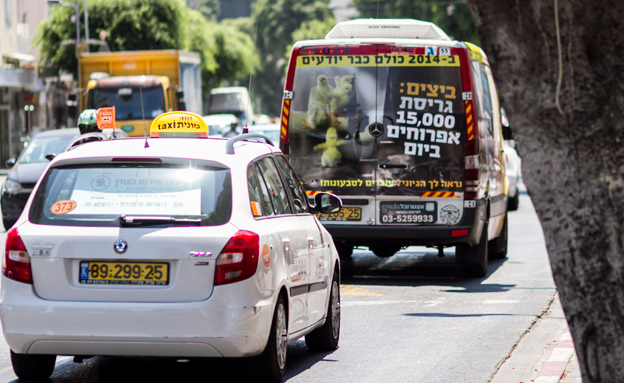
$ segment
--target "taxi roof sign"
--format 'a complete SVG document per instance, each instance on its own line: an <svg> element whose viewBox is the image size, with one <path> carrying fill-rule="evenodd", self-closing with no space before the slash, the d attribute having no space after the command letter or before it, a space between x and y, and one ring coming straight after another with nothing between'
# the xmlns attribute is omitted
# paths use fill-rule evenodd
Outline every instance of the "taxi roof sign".
<svg viewBox="0 0 624 383"><path fill-rule="evenodd" d="M152 123L150 129L150 137L207 137L209 129L202 117L194 113L183 111L175 111L162 114L155 118Z"/></svg>
<svg viewBox="0 0 624 383"><path fill-rule="evenodd" d="M96 115L96 122L97 126L100 130L109 129L114 129L115 127L116 118L115 111L115 106L111 107L99 108Z"/></svg>

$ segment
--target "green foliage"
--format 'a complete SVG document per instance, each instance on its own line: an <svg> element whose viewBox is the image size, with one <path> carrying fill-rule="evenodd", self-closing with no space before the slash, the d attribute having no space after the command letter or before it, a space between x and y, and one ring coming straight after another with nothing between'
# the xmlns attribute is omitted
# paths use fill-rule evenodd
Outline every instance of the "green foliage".
<svg viewBox="0 0 624 383"><path fill-rule="evenodd" d="M90 39L98 39L102 31L106 34L105 40L111 51L171 49L179 49L199 52L202 59L202 76L204 87L215 86L225 81L231 81L248 76L253 67L251 60L254 55L253 39L230 26L218 26L215 21L210 21L199 11L189 9L183 0L88 0L88 8ZM75 45L76 31L71 19L76 10L69 6L57 6L51 9L49 18L39 25L35 42L40 46L40 66L48 76L55 76L64 71L76 74L77 68ZM83 12L81 8L81 41L85 38ZM89 51L97 51L98 46L92 44ZM211 2L197 0L200 6Z"/></svg>
<svg viewBox="0 0 624 383"><path fill-rule="evenodd" d="M479 44L478 34L470 10L470 6L466 0L464 3L452 4L448 4L453 2L422 0L389 0L382 2L375 0L352 0L358 10L361 18L411 18L420 20L433 22L446 32L450 37L462 41L467 41Z"/></svg>
<svg viewBox="0 0 624 383"><path fill-rule="evenodd" d="M221 12L220 1L218 0L185 0L189 8L199 11L207 20L212 21L216 21Z"/></svg>
<svg viewBox="0 0 624 383"><path fill-rule="evenodd" d="M206 80L210 88L224 85L226 83L231 83L237 80L241 80L246 81L248 75L259 68L259 56L255 51L254 43L251 36L241 31L230 25L221 23L217 29L215 37L217 49L217 57L218 65L213 76Z"/></svg>
<svg viewBox="0 0 624 383"><path fill-rule="evenodd" d="M288 45L285 53L286 61L289 58L294 42L305 40L323 39L330 30L336 25L336 21L332 16L324 20L312 20L302 23L300 27L292 33L292 43Z"/></svg>
<svg viewBox="0 0 624 383"><path fill-rule="evenodd" d="M260 71L254 79L255 84L252 90L255 96L260 99L263 112L275 115L279 114L283 83L282 78L287 60L284 59L284 53L293 41L292 34L305 23L314 20L324 22L328 19L333 17L333 13L329 8L329 0L259 0L253 7L253 18L257 32L256 46L261 53Z"/></svg>

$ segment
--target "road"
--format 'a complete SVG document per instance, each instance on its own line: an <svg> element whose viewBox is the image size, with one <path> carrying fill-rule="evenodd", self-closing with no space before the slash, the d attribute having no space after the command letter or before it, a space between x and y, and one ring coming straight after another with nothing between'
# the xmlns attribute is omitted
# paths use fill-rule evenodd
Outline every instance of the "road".
<svg viewBox="0 0 624 383"><path fill-rule="evenodd" d="M437 257L437 250L418 247L408 248L390 258L378 258L368 251L356 250L350 264L345 263L342 284L342 325L340 347L331 353L310 353L302 340L289 345L289 357L285 381L295 383L320 382L385 382L391 379L396 382L489 382L520 338L547 309L556 292L540 226L529 199L523 194L518 211L509 213L509 254L507 259L491 261L487 277L480 279L463 279L454 262L453 249L447 250L444 258ZM51 382L69 383L206 381L217 382L245 382L254 380L253 366L239 361L225 360L180 361L150 358L91 358L78 365L68 357L59 357ZM0 382L18 382L11 368L8 347L2 338L0 342Z"/></svg>

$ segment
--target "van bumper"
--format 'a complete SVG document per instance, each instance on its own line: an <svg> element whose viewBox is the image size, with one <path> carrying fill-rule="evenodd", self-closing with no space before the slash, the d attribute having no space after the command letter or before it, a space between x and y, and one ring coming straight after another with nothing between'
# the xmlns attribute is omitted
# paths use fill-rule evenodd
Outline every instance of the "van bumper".
<svg viewBox="0 0 624 383"><path fill-rule="evenodd" d="M336 245L368 246L382 244L388 244L404 246L455 246L459 244L467 244L474 245L478 244L487 214L486 200L477 200L477 208L464 208L462 219L455 225L368 225L364 222L360 224L337 224L330 222L322 222L332 236ZM467 230L467 234L460 232Z"/></svg>

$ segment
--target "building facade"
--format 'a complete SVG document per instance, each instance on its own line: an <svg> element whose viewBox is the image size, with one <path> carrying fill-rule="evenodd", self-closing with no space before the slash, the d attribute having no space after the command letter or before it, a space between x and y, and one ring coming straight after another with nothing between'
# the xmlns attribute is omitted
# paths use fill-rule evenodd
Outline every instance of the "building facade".
<svg viewBox="0 0 624 383"><path fill-rule="evenodd" d="M48 4L46 0L0 0L0 168L7 159L16 157L23 148L24 138L34 130L44 128L46 113L46 103L45 88L42 81L38 77L36 68L37 50L33 43L36 29L40 22L47 17L48 9Z"/></svg>

